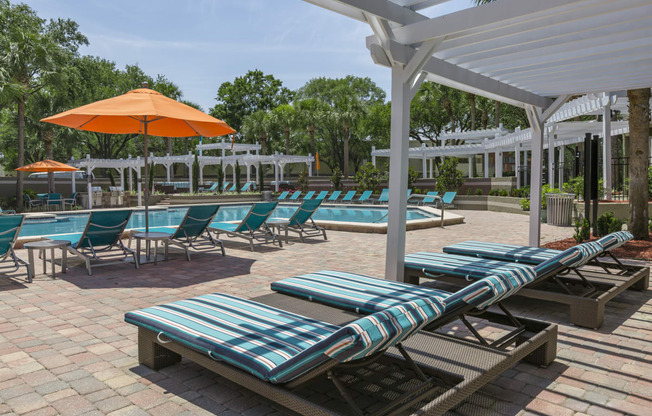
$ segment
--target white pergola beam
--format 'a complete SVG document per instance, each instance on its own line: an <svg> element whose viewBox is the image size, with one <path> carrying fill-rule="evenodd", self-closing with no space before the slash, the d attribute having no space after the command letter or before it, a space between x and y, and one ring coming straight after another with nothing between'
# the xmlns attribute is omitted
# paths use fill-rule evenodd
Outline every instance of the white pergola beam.
<svg viewBox="0 0 652 416"><path fill-rule="evenodd" d="M305 0L307 2L350 17L360 21L366 22L365 13L371 14L383 19L403 25L414 23L428 19L428 17L388 0L337 0L333 1L325 0Z"/></svg>

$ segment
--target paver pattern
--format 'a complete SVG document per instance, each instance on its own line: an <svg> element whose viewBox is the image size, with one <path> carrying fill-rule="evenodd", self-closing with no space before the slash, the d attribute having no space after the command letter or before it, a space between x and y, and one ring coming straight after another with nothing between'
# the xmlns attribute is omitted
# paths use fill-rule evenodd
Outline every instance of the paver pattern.
<svg viewBox="0 0 652 416"><path fill-rule="evenodd" d="M212 292L223 292L249 298L269 293L269 282L303 273L327 269L345 270L380 277L384 273L385 235L331 232L327 242L317 239L302 244L297 240L281 249L275 247L259 248L253 254L246 244L230 240L226 241L227 257L221 257L217 252L193 253L189 264L181 252L172 252L169 262L143 265L138 271L128 264L93 269L94 276L87 276L85 269L70 261L68 273L54 280L38 274L32 284L26 284L23 275L0 276L0 414L37 415L246 415L286 414L282 409L189 361L155 372L137 363L137 329L123 321L124 312ZM652 291L643 292L627 291L608 304L605 325L598 331L568 326L566 307L512 298L507 305L518 314L559 323L558 359L546 369L519 363L482 390L488 399L480 403L469 401L454 409L457 414L610 415L652 415ZM440 251L443 246L469 239L527 244L528 216L479 211L457 211L466 217L466 224L407 232L407 253L420 250ZM573 229L542 225L543 243L571 236Z"/></svg>

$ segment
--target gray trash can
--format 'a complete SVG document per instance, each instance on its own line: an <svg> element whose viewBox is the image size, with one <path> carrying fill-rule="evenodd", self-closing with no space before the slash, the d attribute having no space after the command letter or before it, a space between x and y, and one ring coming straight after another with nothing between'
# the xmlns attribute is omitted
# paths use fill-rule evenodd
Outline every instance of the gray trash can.
<svg viewBox="0 0 652 416"><path fill-rule="evenodd" d="M547 223L552 225L563 226L570 226L572 222L572 214L575 195L570 193L546 193L547 215Z"/></svg>

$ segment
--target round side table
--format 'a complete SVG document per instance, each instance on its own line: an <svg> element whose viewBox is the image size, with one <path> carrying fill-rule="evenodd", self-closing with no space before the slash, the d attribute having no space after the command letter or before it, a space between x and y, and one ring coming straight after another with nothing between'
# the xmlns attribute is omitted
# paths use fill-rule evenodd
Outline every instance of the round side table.
<svg viewBox="0 0 652 416"><path fill-rule="evenodd" d="M47 250L50 250L50 261L52 266L51 271L51 277L55 279L55 257L54 253L57 248L62 250L62 259L61 263L62 273L66 273L67 269L67 247L70 246L71 242L66 240L44 240L40 241L30 242L24 244L23 247L28 250L28 260L30 264L28 276L28 282L32 282L35 273L34 268L34 251L39 250L39 257L42 257L43 261L43 274L47 274Z"/></svg>
<svg viewBox="0 0 652 416"><path fill-rule="evenodd" d="M274 228L279 236L283 229L285 233L285 243L288 244L288 227L290 222L289 219L277 218L271 218L266 221L267 225L274 230ZM282 244L279 245L282 247Z"/></svg>

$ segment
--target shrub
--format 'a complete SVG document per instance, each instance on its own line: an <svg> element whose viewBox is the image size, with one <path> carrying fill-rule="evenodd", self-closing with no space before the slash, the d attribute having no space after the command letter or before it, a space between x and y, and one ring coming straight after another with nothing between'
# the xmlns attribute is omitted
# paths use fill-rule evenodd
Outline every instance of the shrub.
<svg viewBox="0 0 652 416"><path fill-rule="evenodd" d="M615 217L613 212L608 212L599 216L595 224L593 232L594 236L599 237L605 236L613 232L620 231L622 230L623 221Z"/></svg>
<svg viewBox="0 0 652 416"><path fill-rule="evenodd" d="M520 201L520 205L524 212L525 211L529 211L530 209L530 200L526 198L525 198Z"/></svg>
<svg viewBox="0 0 652 416"><path fill-rule="evenodd" d="M335 168L332 173L330 180L334 191L335 190L339 190L341 191L343 187L342 182L343 173L342 172L339 168Z"/></svg>
<svg viewBox="0 0 652 416"><path fill-rule="evenodd" d="M492 196L497 196L498 194L498 189L492 189L489 191L489 195Z"/></svg>
<svg viewBox="0 0 652 416"><path fill-rule="evenodd" d="M408 170L408 181L407 188L413 190L413 192L416 192L414 187L414 183L419 179L419 173L416 171L411 167L409 167Z"/></svg>
<svg viewBox="0 0 652 416"><path fill-rule="evenodd" d="M383 179L383 176L379 169L377 169L372 163L368 163L362 166L356 174L355 179L358 184L358 190L363 191L370 190L375 193L379 185Z"/></svg>
<svg viewBox="0 0 652 416"><path fill-rule="evenodd" d="M475 190L475 195L483 195L483 190L479 188Z"/></svg>
<svg viewBox="0 0 652 416"><path fill-rule="evenodd" d="M224 174L222 161L218 166L217 179L218 183L218 187L217 192L221 194L223 192L224 184Z"/></svg>
<svg viewBox="0 0 652 416"><path fill-rule="evenodd" d="M549 184L547 184L542 187L541 204L541 209L546 209L547 205L546 194L551 193L560 193L560 190L556 188L551 188Z"/></svg>
<svg viewBox="0 0 652 416"><path fill-rule="evenodd" d="M563 184L563 191L567 193L574 193L576 199L583 199L584 187L584 180L583 176L578 176L570 180L570 181ZM599 199L603 198L604 192L604 188L603 179L600 177L598 185L598 197Z"/></svg>
<svg viewBox="0 0 652 416"><path fill-rule="evenodd" d="M577 243L581 243L586 240L590 239L590 228L588 220L586 218L582 218L577 220L575 224L575 232L573 235L573 237Z"/></svg>
<svg viewBox="0 0 652 416"><path fill-rule="evenodd" d="M308 191L309 185L309 172L307 168L303 168L305 169L299 174L298 180L298 184L299 188L303 191Z"/></svg>
<svg viewBox="0 0 652 416"><path fill-rule="evenodd" d="M199 170L200 170L197 153L195 153L195 156L194 161L192 165L192 179L193 179L192 183L193 193L198 193L199 185ZM153 172L150 177L150 183L153 183ZM150 172L154 171L152 169Z"/></svg>
<svg viewBox="0 0 652 416"><path fill-rule="evenodd" d="M472 195L473 193L472 189L470 188L468 189L467 190L466 195Z"/></svg>
<svg viewBox="0 0 652 416"><path fill-rule="evenodd" d="M509 195L508 191L504 189L500 189L499 191L498 189L498 195L501 196L507 196Z"/></svg>
<svg viewBox="0 0 652 416"><path fill-rule="evenodd" d="M448 191L454 191L464 183L463 173L457 169L458 162L456 158L449 157L443 159L439 166L439 176L436 184L435 189L441 193Z"/></svg>
<svg viewBox="0 0 652 416"><path fill-rule="evenodd" d="M257 170L258 176L258 182L259 192L263 192L264 188L265 180L265 171L263 165L259 162Z"/></svg>

